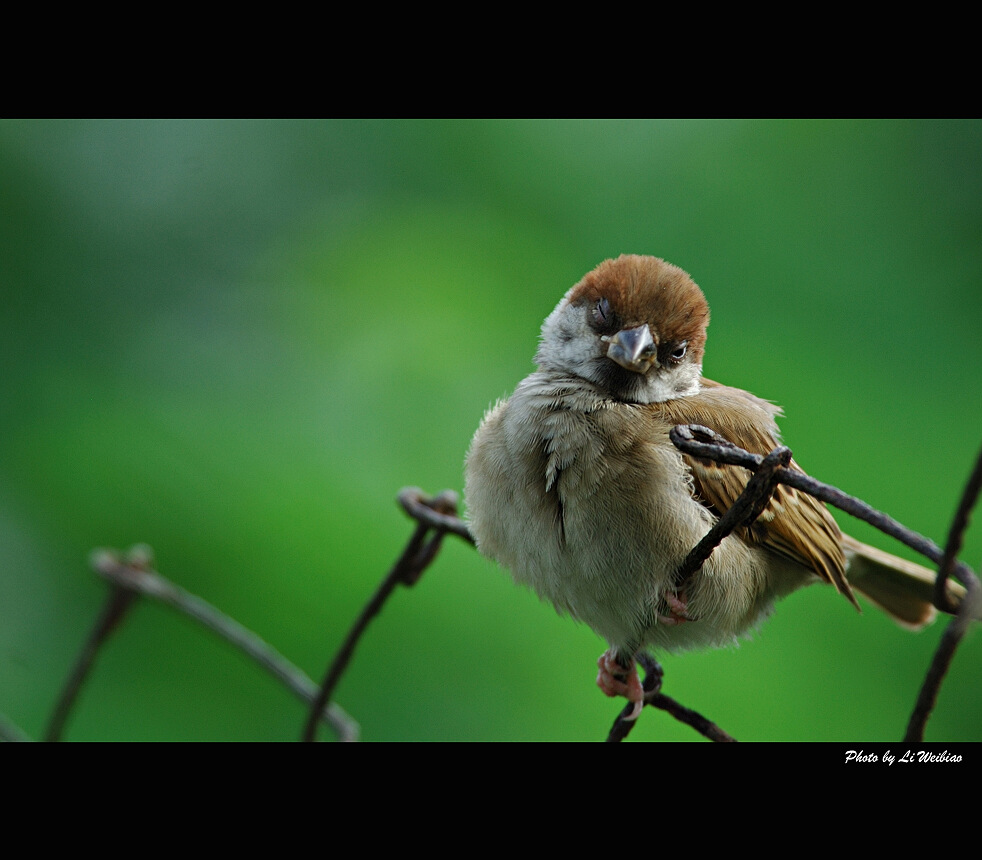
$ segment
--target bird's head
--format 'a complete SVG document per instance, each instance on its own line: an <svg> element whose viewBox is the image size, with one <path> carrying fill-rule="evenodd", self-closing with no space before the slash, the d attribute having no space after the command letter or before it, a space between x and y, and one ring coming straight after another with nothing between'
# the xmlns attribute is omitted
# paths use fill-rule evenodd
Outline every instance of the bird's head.
<svg viewBox="0 0 982 860"><path fill-rule="evenodd" d="M544 323L536 359L540 367L579 376L597 385L612 399L637 403L660 402L698 393L710 308L701 291L686 272L656 257L625 255L603 262L570 289Z"/></svg>

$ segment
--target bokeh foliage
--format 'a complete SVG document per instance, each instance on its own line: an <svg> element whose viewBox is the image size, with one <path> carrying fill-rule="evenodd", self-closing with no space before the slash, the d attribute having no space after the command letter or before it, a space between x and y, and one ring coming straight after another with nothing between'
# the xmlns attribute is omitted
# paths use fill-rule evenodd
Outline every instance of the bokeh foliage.
<svg viewBox="0 0 982 860"><path fill-rule="evenodd" d="M981 440L982 123L962 121L2 121L0 142L0 713L39 737L61 683L102 602L104 589L85 561L92 547L150 543L161 572L252 628L319 681L332 653L412 531L393 499L402 486L461 489L463 454L484 410L530 371L539 324L567 288L602 259L625 251L660 255L690 271L713 307L705 373L783 404L785 440L805 468L941 543ZM364 740L600 740L618 709L593 687L593 662L604 646L591 632L560 617L461 542L449 538L439 559L412 591L399 591L369 632L338 692L338 701L361 723ZM911 636L869 608L859 615L826 587L789 597L759 635L735 650L665 657L666 693L705 713L741 740L899 740L943 623ZM254 666L186 619L148 601L138 607L104 652L67 731L74 740L293 740L306 717L300 705ZM930 741L982 740L982 645L976 630L959 653L927 733ZM631 739L692 740L694 733L648 711ZM912 558L882 534L839 517L856 536ZM979 568L982 533L976 523L962 558Z"/></svg>

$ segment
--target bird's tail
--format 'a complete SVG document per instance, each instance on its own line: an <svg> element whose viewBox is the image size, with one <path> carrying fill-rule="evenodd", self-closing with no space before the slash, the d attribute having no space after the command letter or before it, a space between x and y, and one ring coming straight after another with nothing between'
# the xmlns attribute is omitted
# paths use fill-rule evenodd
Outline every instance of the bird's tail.
<svg viewBox="0 0 982 860"><path fill-rule="evenodd" d="M934 571L862 543L844 534L843 545L847 559L848 580L853 587L904 627L915 630L920 629L933 621L938 610L932 604L936 578ZM948 595L954 606L958 607L967 592L961 585L949 579L946 586Z"/></svg>

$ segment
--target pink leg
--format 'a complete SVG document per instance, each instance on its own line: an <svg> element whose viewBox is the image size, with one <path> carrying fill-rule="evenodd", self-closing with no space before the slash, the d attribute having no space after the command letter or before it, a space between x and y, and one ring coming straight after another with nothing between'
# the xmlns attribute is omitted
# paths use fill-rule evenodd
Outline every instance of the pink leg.
<svg viewBox="0 0 982 860"><path fill-rule="evenodd" d="M598 660L597 664L600 670L597 676L596 683L608 697L623 696L633 704L633 711L626 719L635 720L643 707L643 691L636 666L632 659L630 668L623 667L615 658L615 648L607 650Z"/></svg>

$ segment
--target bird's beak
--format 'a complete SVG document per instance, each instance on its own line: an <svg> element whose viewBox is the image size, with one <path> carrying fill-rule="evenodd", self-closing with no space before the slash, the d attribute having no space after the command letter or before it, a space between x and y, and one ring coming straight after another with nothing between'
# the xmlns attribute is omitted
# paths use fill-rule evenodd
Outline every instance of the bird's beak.
<svg viewBox="0 0 982 860"><path fill-rule="evenodd" d="M610 337L603 338L608 342L607 356L623 367L637 373L643 374L647 372L655 361L656 353L656 346L647 324L635 328L625 329Z"/></svg>

